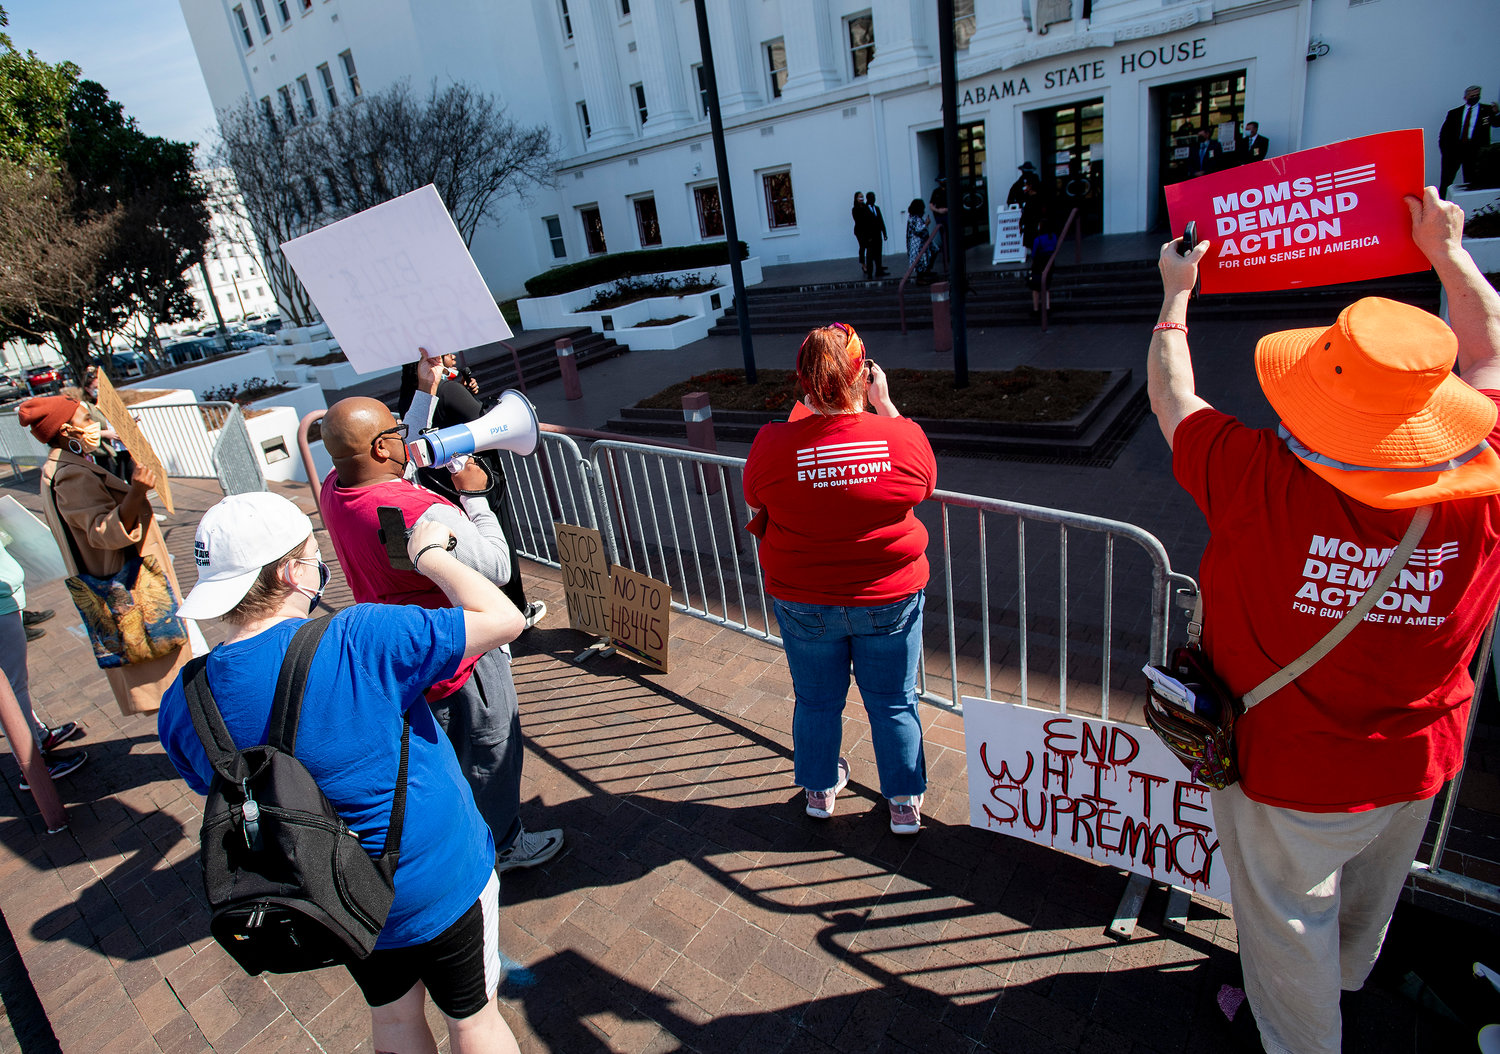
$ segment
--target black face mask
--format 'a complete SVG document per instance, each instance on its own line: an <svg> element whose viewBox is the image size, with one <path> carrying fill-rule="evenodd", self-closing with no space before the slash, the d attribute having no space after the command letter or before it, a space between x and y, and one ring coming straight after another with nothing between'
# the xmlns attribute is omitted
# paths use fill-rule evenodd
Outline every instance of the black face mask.
<svg viewBox="0 0 1500 1054"><path fill-rule="evenodd" d="M321 599L331 576L330 568L320 559L315 561L319 569L319 586L309 599L308 613L309 618L321 603ZM315 562L308 558L300 558L294 562L300 563L305 562Z"/></svg>

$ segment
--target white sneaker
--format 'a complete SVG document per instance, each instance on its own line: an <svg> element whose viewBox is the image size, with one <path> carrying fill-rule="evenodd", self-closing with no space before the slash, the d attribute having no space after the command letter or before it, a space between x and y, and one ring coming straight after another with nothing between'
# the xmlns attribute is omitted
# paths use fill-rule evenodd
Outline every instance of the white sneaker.
<svg viewBox="0 0 1500 1054"><path fill-rule="evenodd" d="M546 616L548 610L545 602L538 600L529 602L523 613L526 627L530 628Z"/></svg>

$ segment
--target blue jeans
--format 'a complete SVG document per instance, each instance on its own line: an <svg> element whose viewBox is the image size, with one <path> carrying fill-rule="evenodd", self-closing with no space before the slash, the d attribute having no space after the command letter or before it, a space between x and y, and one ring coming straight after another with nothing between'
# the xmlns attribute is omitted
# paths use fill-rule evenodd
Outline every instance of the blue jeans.
<svg viewBox="0 0 1500 1054"><path fill-rule="evenodd" d="M793 722L795 782L807 790L822 791L836 786L842 736L842 717L852 668L868 716L882 795L887 798L921 794L926 790L926 772L918 705L917 680L925 593L921 590L895 603L867 608L773 601L794 686L796 703Z"/></svg>

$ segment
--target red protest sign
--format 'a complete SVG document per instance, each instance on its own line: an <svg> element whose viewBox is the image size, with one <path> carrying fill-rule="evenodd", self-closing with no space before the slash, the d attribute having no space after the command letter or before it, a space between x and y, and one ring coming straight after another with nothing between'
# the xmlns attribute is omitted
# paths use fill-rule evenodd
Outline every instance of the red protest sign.
<svg viewBox="0 0 1500 1054"><path fill-rule="evenodd" d="M1352 139L1214 173L1164 188L1173 232L1181 232L1189 220L1197 223L1199 238L1211 241L1200 269L1203 293L1262 291L1342 283L1428 269L1429 263L1410 238L1411 220L1403 195L1421 196L1423 187L1423 134L1421 129L1407 129Z"/></svg>

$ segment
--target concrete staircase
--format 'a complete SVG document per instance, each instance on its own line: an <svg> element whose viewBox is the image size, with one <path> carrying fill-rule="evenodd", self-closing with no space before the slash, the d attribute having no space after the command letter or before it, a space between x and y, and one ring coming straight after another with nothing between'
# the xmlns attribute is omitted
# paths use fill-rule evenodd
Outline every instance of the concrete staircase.
<svg viewBox="0 0 1500 1054"><path fill-rule="evenodd" d="M761 286L746 290L752 332L798 334L835 320L846 321L860 329L889 330L901 328L895 277L889 279L789 286ZM1308 325L1331 323L1341 308L1363 296L1383 296L1437 311L1440 288L1434 275L1428 272L1364 282L1288 291L1201 297L1191 308L1192 317L1264 321L1269 329L1281 324ZM1161 285L1154 260L1062 265L1072 252L1067 247L1053 272L1049 326L1099 322L1148 322L1156 319L1161 300ZM968 328L1039 325L1025 282L1026 270L1000 271L971 271L966 306ZM922 330L931 327L930 288L909 283L905 294L908 329ZM731 309L710 332L711 336L738 334L737 318Z"/></svg>

